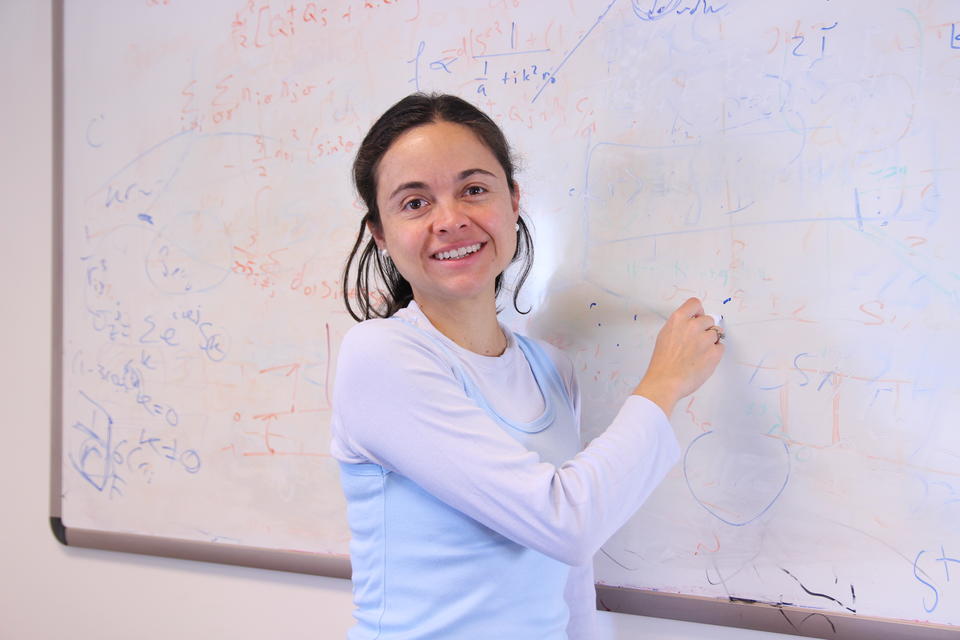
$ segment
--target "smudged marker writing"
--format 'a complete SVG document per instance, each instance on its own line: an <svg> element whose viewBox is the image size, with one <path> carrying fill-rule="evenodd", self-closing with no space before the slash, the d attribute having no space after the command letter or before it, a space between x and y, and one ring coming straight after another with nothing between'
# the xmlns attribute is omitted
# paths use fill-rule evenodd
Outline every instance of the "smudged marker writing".
<svg viewBox="0 0 960 640"><path fill-rule="evenodd" d="M92 130L94 126L104 120L104 115L102 113L96 117L91 119L88 123L86 130L86 140L88 145L93 148L99 148L103 144L99 139L99 137L92 135Z"/></svg>
<svg viewBox="0 0 960 640"><path fill-rule="evenodd" d="M799 586L809 595L826 599L834 602L852 613L856 613L856 607L849 607L845 605L839 600L831 596L824 594L812 591L802 584L797 577L793 575L790 571L781 567L782 571L796 581ZM852 591L852 584L851 589Z"/></svg>

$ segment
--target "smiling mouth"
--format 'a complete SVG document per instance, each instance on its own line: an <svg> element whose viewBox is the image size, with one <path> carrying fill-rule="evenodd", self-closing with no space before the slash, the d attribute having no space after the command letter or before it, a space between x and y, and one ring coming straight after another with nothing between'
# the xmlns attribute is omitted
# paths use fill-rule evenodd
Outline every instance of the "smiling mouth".
<svg viewBox="0 0 960 640"><path fill-rule="evenodd" d="M472 245L467 246L457 249L434 254L432 258L439 260L459 260L480 250L485 243L477 243Z"/></svg>

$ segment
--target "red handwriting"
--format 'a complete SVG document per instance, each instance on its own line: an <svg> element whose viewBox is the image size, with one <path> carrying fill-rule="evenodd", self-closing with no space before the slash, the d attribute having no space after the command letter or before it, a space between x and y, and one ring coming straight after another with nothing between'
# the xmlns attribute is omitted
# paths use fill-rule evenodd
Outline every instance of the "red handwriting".
<svg viewBox="0 0 960 640"><path fill-rule="evenodd" d="M355 9L359 12L400 5L400 0L365 0L361 2L351 2L343 9L330 9L319 2L310 1L306 2L273 3L254 0L248 0L243 9L236 11L230 24L232 42L237 49L255 49L267 47L281 41L289 40L301 34L325 28L334 22L352 23Z"/></svg>

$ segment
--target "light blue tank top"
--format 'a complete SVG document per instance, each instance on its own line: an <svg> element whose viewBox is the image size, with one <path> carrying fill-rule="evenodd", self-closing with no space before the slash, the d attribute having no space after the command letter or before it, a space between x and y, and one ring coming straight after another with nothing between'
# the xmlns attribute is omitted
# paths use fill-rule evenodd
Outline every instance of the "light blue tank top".
<svg viewBox="0 0 960 640"><path fill-rule="evenodd" d="M348 633L350 640L436 639L565 640L569 610L563 597L570 566L512 541L433 497L404 476L372 463L356 464L340 463L341 479L348 504L356 624ZM543 414L528 424L511 421L495 411L465 371L459 359L438 338L398 318L430 339L464 388L464 392L508 434L546 461L558 466L578 454L580 443L573 404L552 359L534 342L520 335L513 335L530 366L545 403Z"/></svg>

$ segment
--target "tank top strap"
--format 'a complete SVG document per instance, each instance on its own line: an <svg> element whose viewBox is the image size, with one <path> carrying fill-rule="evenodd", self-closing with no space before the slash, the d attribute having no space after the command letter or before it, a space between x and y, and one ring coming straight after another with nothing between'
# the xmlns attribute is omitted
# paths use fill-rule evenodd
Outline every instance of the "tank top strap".
<svg viewBox="0 0 960 640"><path fill-rule="evenodd" d="M568 407L572 410L574 406L573 400L566 385L562 379L554 361L535 340L516 333L512 333L531 367L535 372L540 371L549 382L551 386L560 396Z"/></svg>

